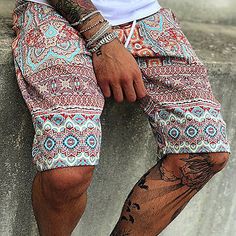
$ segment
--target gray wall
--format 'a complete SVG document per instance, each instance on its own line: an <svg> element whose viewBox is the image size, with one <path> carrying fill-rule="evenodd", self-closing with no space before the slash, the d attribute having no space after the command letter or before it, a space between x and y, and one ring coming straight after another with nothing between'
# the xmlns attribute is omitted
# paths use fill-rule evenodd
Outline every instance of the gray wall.
<svg viewBox="0 0 236 236"><path fill-rule="evenodd" d="M236 171L236 161L234 153L236 149L235 130L236 104L234 100L236 81L236 51L235 2L231 0L200 0L196 2L188 0L162 0L163 6L170 7L177 13L178 18L182 21L183 29L199 55L210 69L210 79L215 95L222 104L224 117L228 126L228 134L231 141L232 154L228 166L211 181L207 185L190 203L181 214L161 235L166 236L180 235L185 236L214 236L234 236L236 231ZM112 102L108 102L102 118L103 130L103 145L100 165L97 167L92 185L89 190L89 201L86 211L73 236L107 236L118 218L124 200L133 185L145 171L155 164L155 152L154 141L146 119L135 104L131 105L125 104L117 105ZM1 181L0 190L0 236L37 236L36 226L32 213L30 198L31 184L35 171L31 163L31 146L33 132L29 114L21 97L15 79L10 47L11 40L14 36L11 30L11 23L10 14L14 1L0 0L0 134L1 139L0 148L0 177Z"/></svg>
<svg viewBox="0 0 236 236"><path fill-rule="evenodd" d="M227 24L236 25L236 0L199 0L195 1L191 0L160 0L162 6L169 7L176 11L180 19L186 20L192 22L201 22L210 23Z"/></svg>

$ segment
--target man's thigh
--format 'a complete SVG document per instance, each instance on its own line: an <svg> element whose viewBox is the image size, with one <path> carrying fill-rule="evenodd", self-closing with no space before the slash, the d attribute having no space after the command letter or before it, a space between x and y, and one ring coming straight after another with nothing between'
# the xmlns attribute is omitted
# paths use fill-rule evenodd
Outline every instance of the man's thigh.
<svg viewBox="0 0 236 236"><path fill-rule="evenodd" d="M226 134L226 126L221 114L221 106L214 96L208 78L207 69L199 59L182 31L174 13L169 9L163 8L156 13L137 22L133 35L129 44L128 49L137 60L142 73L145 86L147 90L147 96L140 101L142 108L147 115L156 139L158 152L160 157L170 153L189 153L212 152L229 152L229 146ZM131 24L126 24L128 25L115 27L119 35L121 41L125 41L131 29Z"/></svg>
<svg viewBox="0 0 236 236"><path fill-rule="evenodd" d="M35 3L27 3L18 7L14 13L14 28L17 34L12 44L15 65L18 84L32 117L35 133L32 152L33 156L33 161L39 171L61 167L87 165L97 165L99 160L100 147L101 143L101 130L100 117L104 104L104 98L100 89L97 84L92 63L91 54L86 50L84 41L79 36L77 31L70 26L68 22L51 7Z"/></svg>

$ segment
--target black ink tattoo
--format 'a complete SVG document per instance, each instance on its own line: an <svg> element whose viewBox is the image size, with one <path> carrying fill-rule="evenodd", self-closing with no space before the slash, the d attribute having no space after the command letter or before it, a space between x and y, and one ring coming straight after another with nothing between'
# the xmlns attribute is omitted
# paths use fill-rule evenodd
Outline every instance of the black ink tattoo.
<svg viewBox="0 0 236 236"><path fill-rule="evenodd" d="M114 231L125 228L135 230L137 231L138 223L143 224L144 228L149 224L153 226L156 226L152 224L157 224L156 228L156 233L160 234L160 226L165 226L176 218L195 194L212 178L214 174L222 168L225 164L217 163L217 160L213 158L211 154L203 153L198 153L196 154L188 154L171 157L167 156L161 160L152 168L142 176L130 193L124 205L120 219ZM140 235L144 235L142 229L139 228L140 232ZM163 217L169 221L162 222ZM160 225L156 223L159 220Z"/></svg>
<svg viewBox="0 0 236 236"><path fill-rule="evenodd" d="M137 184L138 184L139 187L143 189L148 190L148 185L144 184L146 183L146 177L150 174L150 170L149 172L145 173L142 177Z"/></svg>
<svg viewBox="0 0 236 236"><path fill-rule="evenodd" d="M102 55L101 49L98 49L96 52L97 57L98 56Z"/></svg>
<svg viewBox="0 0 236 236"><path fill-rule="evenodd" d="M132 203L131 200L128 199L127 202L127 204L125 208L125 212L124 215L121 216L121 221L123 220L131 222L133 225L135 221L135 220L132 214L133 209L134 210L138 210L138 212L141 208L139 204L137 203Z"/></svg>
<svg viewBox="0 0 236 236"><path fill-rule="evenodd" d="M185 200L188 196L195 195L213 176L216 172L214 169L214 165L211 160L210 155L206 153L202 153L198 154L189 154L188 157L178 159L184 162L183 164L177 167L180 173L177 177L171 169L167 167L169 166L165 166L165 161L161 161L160 170L162 180L169 182L169 181L174 182L181 188L183 186L188 186L189 188L167 204L165 205L163 210L167 211L175 205L180 204L182 202L186 202L182 206L177 209L171 217L170 222L172 222L179 214L182 211L189 201L190 200ZM169 192L171 191L166 191Z"/></svg>
<svg viewBox="0 0 236 236"><path fill-rule="evenodd" d="M78 21L86 15L90 13L96 9L94 5L91 0L49 0L49 1L56 9L59 13L67 19L70 23L74 23Z"/></svg>
<svg viewBox="0 0 236 236"><path fill-rule="evenodd" d="M180 177L174 175L174 173L168 170L169 169L165 167L164 160L162 163L160 167L161 176L164 181L181 181L181 182L183 186L185 185L193 189L200 190L212 177L216 172L213 169L213 164L210 160L210 158L209 154L203 153L199 154L189 154L189 156L185 158L179 158L186 163L179 167L180 173L181 173Z"/></svg>
<svg viewBox="0 0 236 236"><path fill-rule="evenodd" d="M191 154L190 153L189 158L182 158L181 160L185 161L187 163L181 168L182 176L183 176L182 181L183 184L188 186L191 188L199 190L210 180L215 173L213 169L213 164L210 160L210 158L209 154Z"/></svg>

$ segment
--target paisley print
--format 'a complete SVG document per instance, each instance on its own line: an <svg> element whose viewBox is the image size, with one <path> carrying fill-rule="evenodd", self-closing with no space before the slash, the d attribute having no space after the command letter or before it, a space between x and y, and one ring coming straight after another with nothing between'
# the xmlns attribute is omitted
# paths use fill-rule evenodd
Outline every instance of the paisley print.
<svg viewBox="0 0 236 236"><path fill-rule="evenodd" d="M77 31L61 16L52 7L31 2L27 3L21 0L17 2L13 15L13 28L16 33L12 46L18 84L32 117L35 133L32 151L33 161L39 171L69 166L92 165L98 165L101 143L101 127L100 118L104 105L104 97L96 81L90 52L86 49L84 40L80 37ZM230 151L226 133L226 126L220 112L221 106L212 93L207 74L207 69L198 58L182 31L171 9L163 9L148 17L137 21L128 49L136 59L141 71L148 94L144 99L140 100L140 104L148 118L157 142L158 156L160 158L169 153L220 152ZM113 27L119 36L119 40L124 44L131 30L131 23Z"/></svg>

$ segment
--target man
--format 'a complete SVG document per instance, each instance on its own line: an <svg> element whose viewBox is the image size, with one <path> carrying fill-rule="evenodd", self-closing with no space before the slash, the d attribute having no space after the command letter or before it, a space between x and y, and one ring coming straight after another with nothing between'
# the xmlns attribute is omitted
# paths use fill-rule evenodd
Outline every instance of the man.
<svg viewBox="0 0 236 236"><path fill-rule="evenodd" d="M29 2L18 0L13 14L15 31L17 35L12 44L17 80L23 96L32 115L35 132L33 147L33 159L38 171L33 182L32 195L33 208L40 234L44 236L58 235L65 236L70 235L82 216L86 205L87 191L92 179L94 167L98 164L101 141L101 130L100 117L104 104L104 98L114 97L117 102L127 101L132 102L138 101L149 119L157 143L159 160L136 184L127 198L118 221L111 235L153 236L159 234L181 211L189 201L208 181L213 175L222 170L228 159L230 150L226 135L225 124L221 116L219 102L214 98L207 76L206 68L198 58L181 30L173 12L169 9L161 8L156 0L91 0L39 0Z"/></svg>

